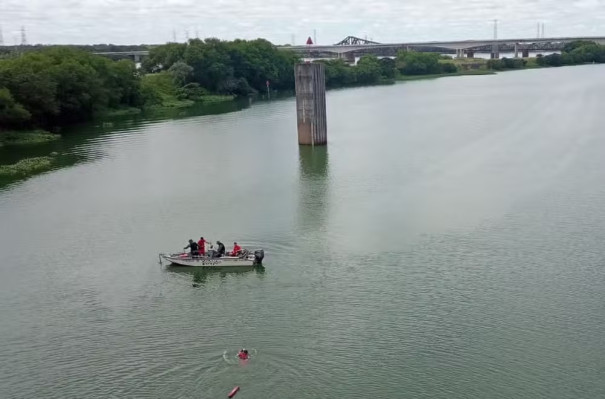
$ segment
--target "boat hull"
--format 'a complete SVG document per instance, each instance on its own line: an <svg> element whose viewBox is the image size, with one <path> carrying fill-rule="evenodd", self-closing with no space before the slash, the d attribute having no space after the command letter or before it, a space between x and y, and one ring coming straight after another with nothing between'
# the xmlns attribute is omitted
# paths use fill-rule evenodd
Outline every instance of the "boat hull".
<svg viewBox="0 0 605 399"><path fill-rule="evenodd" d="M201 257L196 257L173 255L167 255L163 254L159 257L175 265L188 267L209 268L241 267L251 267L257 264L255 261L254 256L245 258L233 257L228 256L219 258Z"/></svg>

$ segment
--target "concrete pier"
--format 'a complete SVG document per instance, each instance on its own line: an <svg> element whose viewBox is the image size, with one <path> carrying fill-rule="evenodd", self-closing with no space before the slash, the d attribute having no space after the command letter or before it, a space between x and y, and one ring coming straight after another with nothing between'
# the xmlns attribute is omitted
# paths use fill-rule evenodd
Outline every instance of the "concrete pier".
<svg viewBox="0 0 605 399"><path fill-rule="evenodd" d="M317 63L305 63L295 65L295 79L298 134L298 141L300 145L327 145L326 103L325 96L325 68L323 64Z"/></svg>

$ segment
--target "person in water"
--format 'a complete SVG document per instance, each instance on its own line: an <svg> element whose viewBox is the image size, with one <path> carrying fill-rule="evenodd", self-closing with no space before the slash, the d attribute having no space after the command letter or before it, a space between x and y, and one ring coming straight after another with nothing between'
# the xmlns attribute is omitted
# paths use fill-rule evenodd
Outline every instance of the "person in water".
<svg viewBox="0 0 605 399"><path fill-rule="evenodd" d="M197 243L196 243L191 239L189 239L189 244L183 249L185 250L189 248L190 248L190 253L192 257L195 257L199 255L199 251L198 250L199 248Z"/></svg>
<svg viewBox="0 0 605 399"><path fill-rule="evenodd" d="M219 241L216 242L216 243L218 247L215 253L215 257L219 258L225 255L225 247L223 243Z"/></svg>
<svg viewBox="0 0 605 399"><path fill-rule="evenodd" d="M205 256L206 255L206 251L205 247L206 241L204 238L205 237L200 237L200 239L197 244L198 244L198 249L199 253L201 256Z"/></svg>
<svg viewBox="0 0 605 399"><path fill-rule="evenodd" d="M249 359L249 355L247 350L246 349L242 349L238 354L239 359L244 360L245 360Z"/></svg>
<svg viewBox="0 0 605 399"><path fill-rule="evenodd" d="M237 256L240 251L241 251L241 247L236 243L238 242L234 242L234 246L233 250L230 254L230 256Z"/></svg>

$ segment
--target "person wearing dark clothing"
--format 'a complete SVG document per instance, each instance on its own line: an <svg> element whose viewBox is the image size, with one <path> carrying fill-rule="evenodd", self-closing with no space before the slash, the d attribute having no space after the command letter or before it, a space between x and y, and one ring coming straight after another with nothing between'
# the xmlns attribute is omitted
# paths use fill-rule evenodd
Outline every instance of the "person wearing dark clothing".
<svg viewBox="0 0 605 399"><path fill-rule="evenodd" d="M198 244L191 239L189 240L189 244L184 248L185 250L189 248L190 248L190 253L192 257L200 255L199 254L199 248Z"/></svg>
<svg viewBox="0 0 605 399"><path fill-rule="evenodd" d="M224 256L226 251L223 243L219 241L217 241L217 245L218 247L215 253L215 257L220 257Z"/></svg>

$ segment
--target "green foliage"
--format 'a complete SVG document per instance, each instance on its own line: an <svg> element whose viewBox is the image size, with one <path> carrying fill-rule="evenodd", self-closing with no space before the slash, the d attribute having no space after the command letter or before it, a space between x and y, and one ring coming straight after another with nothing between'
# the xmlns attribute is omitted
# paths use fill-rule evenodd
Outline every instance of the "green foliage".
<svg viewBox="0 0 605 399"><path fill-rule="evenodd" d="M46 156L45 157L27 158L20 161L14 164L6 165L0 165L0 177L23 177L50 169L53 166L54 158Z"/></svg>
<svg viewBox="0 0 605 399"><path fill-rule="evenodd" d="M41 130L34 130L32 131L10 131L0 132L0 146L25 145L43 143L56 140L62 137L58 134L54 134Z"/></svg>
<svg viewBox="0 0 605 399"><path fill-rule="evenodd" d="M178 86L183 86L187 84L193 72L193 68L184 62L178 61L171 66L168 70L171 74L173 78L174 83Z"/></svg>
<svg viewBox="0 0 605 399"><path fill-rule="evenodd" d="M393 58L383 58L379 60L381 76L385 79L392 80L396 77L397 73L396 62Z"/></svg>
<svg viewBox="0 0 605 399"><path fill-rule="evenodd" d="M518 58L517 59L511 58L505 58L499 59L491 59L487 61L487 68L493 70L502 70L521 69L525 67L528 61Z"/></svg>
<svg viewBox="0 0 605 399"><path fill-rule="evenodd" d="M355 71L356 71L356 77L357 83L362 84L375 84L380 80L381 76L381 66L379 61L377 57L372 55L366 55L361 57L357 64Z"/></svg>
<svg viewBox="0 0 605 399"><path fill-rule="evenodd" d="M0 126L21 126L27 123L31 117L31 114L20 104L15 101L10 91L6 88L0 88Z"/></svg>
<svg viewBox="0 0 605 399"><path fill-rule="evenodd" d="M445 62L440 64L441 69L442 73L450 74L459 72L458 71L458 67L452 62Z"/></svg>
<svg viewBox="0 0 605 399"><path fill-rule="evenodd" d="M82 51L59 47L52 47L36 52L30 52L17 57L0 60L0 87L8 89L10 97L3 93L3 117L0 117L0 127L51 126L91 119L94 113L104 109L138 105L142 102L140 90L139 77L132 62L125 60L117 62Z"/></svg>
<svg viewBox="0 0 605 399"><path fill-rule="evenodd" d="M325 65L325 71L326 87L331 88L349 86L356 83L356 78L354 68L341 59L336 59L332 60L326 60L316 61Z"/></svg>
<svg viewBox="0 0 605 399"><path fill-rule="evenodd" d="M588 63L605 63L605 45L599 45L593 42L587 41L575 41L565 45L561 54L552 54L547 56L537 57L537 63L541 66L553 66L572 65Z"/></svg>
<svg viewBox="0 0 605 399"><path fill-rule="evenodd" d="M402 74L409 75L418 75L437 74L443 72L439 63L440 55L435 53L426 53L411 51L400 51L397 55L396 61L397 67Z"/></svg>
<svg viewBox="0 0 605 399"><path fill-rule="evenodd" d="M294 85L293 66L299 59L294 53L279 49L268 41L261 39L250 41L243 40L223 41L213 38L204 40L194 39L185 44L172 43L152 49L149 56L143 63L143 68L148 72L156 71L177 70L182 71L177 80L177 86L190 82L196 83L210 92L224 94L245 95L266 89L266 81L270 82L272 89L292 89ZM192 68L186 80L181 78L185 71L182 62Z"/></svg>

